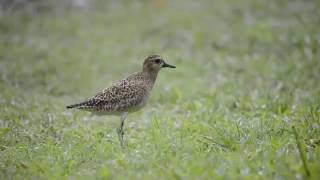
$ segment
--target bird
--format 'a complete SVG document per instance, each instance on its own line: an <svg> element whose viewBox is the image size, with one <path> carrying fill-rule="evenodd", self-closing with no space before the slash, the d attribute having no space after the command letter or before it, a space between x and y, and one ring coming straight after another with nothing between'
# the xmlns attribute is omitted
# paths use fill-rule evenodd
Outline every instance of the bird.
<svg viewBox="0 0 320 180"><path fill-rule="evenodd" d="M159 71L163 68L176 68L176 66L169 64L165 62L164 58L158 55L148 55L145 59L142 65L142 70L138 72L134 73L123 79L106 88L98 93L92 97L85 100L79 103L73 104L65 107L68 109L77 108L75 109L85 110L98 115L113 115L120 116L120 125L117 129L118 138L122 147L124 146L124 123L127 117L128 113L135 112L143 108L146 104L149 98L157 77Z"/></svg>

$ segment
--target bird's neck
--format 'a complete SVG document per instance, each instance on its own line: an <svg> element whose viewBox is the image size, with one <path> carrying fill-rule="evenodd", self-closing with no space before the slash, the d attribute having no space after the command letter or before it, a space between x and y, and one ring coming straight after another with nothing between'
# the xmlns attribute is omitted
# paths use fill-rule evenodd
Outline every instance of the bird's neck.
<svg viewBox="0 0 320 180"><path fill-rule="evenodd" d="M145 78L151 83L152 87L155 82L158 74L158 71L143 71L143 73L145 76Z"/></svg>

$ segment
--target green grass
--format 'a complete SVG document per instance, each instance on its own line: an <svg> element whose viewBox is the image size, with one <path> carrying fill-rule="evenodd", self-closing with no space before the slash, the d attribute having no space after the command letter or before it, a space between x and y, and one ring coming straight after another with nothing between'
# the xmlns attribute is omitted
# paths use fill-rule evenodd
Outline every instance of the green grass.
<svg viewBox="0 0 320 180"><path fill-rule="evenodd" d="M150 2L132 1L101 3L86 10L53 11L32 15L24 13L0 16L0 179L146 179L275 179L320 179L320 50L320 14L319 1L253 0L184 1L180 0L157 5ZM90 96L117 80L141 68L142 59L152 53L161 54L171 64L176 65L178 69L167 69L160 72L149 103L142 111L129 115L125 125L127 147L122 149L119 145L115 128L119 126L119 117L92 117L86 112L65 110L65 106Z"/></svg>

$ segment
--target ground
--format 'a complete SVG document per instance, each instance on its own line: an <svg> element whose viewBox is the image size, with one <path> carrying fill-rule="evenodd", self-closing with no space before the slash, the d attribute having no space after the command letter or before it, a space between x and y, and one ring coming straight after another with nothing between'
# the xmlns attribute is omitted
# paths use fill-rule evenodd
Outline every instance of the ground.
<svg viewBox="0 0 320 180"><path fill-rule="evenodd" d="M90 7L63 9L45 8L36 12L14 12L9 15L3 14L0 19L0 179L183 179L260 179L320 179L320 49L319 1L285 0L265 1L261 0L173 1L113 1L93 3ZM116 130L119 125L119 116L92 116L87 112L67 110L65 106L82 100L93 95L113 82L141 69L142 60L149 54L158 54L166 58L168 63L176 65L177 69L163 69L160 73L148 104L142 111L129 115L125 125L126 148L120 148Z"/></svg>

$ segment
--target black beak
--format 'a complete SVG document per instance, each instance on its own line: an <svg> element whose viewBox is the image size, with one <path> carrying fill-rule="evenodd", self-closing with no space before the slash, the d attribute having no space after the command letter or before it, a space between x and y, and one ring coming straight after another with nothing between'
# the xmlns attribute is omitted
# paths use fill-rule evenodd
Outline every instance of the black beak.
<svg viewBox="0 0 320 180"><path fill-rule="evenodd" d="M161 66L164 68L165 67L172 68L176 68L176 66L171 65L164 62L165 63Z"/></svg>

